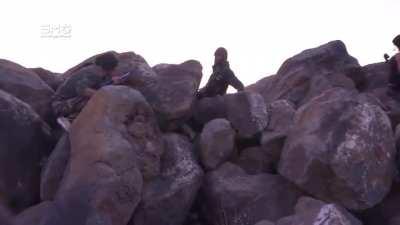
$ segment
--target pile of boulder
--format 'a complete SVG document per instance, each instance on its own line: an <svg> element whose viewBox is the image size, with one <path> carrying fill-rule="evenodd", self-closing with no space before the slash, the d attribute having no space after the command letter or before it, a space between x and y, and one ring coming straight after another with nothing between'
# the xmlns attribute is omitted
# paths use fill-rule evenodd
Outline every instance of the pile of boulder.
<svg viewBox="0 0 400 225"><path fill-rule="evenodd" d="M400 225L400 207L396 206L400 198L400 184L396 161L397 149L400 143L400 103L386 94L390 69L386 62L362 66L347 51L343 41L333 41L315 48L306 50L286 60L276 74L269 76L247 87L241 92L208 98L196 99L196 93L202 78L202 65L197 61L191 60L178 64L161 64L151 67L143 57L133 52L120 53L112 52L120 61L116 72L122 74L129 72L133 74L123 85L106 86L97 91L72 124L69 133L65 133L56 123L50 105L53 94L64 81L80 71L92 67L96 56L91 57L60 75L42 68L27 68L6 60L0 60L0 225L11 225L300 225L334 224L343 225Z"/></svg>

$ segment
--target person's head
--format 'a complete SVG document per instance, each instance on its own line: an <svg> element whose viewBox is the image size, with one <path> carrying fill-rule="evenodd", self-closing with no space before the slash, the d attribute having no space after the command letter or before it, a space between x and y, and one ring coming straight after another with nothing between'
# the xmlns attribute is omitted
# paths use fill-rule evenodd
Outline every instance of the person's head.
<svg viewBox="0 0 400 225"><path fill-rule="evenodd" d="M217 64L227 61L228 55L227 50L225 48L221 47L217 49L214 54L215 58L215 64Z"/></svg>
<svg viewBox="0 0 400 225"><path fill-rule="evenodd" d="M392 43L399 49L400 49L400 35L398 35L393 39Z"/></svg>
<svg viewBox="0 0 400 225"><path fill-rule="evenodd" d="M107 72L109 72L113 71L118 64L118 60L114 54L110 52L106 53L105 53L99 56L95 59L95 64L100 67Z"/></svg>

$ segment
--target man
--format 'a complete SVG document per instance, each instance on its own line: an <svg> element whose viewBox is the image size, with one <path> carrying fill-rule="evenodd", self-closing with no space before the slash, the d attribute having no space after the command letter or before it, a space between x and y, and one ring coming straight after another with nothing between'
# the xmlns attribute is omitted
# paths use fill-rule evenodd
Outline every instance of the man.
<svg viewBox="0 0 400 225"><path fill-rule="evenodd" d="M396 98L400 97L398 94L400 91L400 53L397 53L397 54L388 60L387 63L389 63L391 68L391 71L389 79L388 92L389 95ZM395 46L400 50L400 35L398 35L392 41Z"/></svg>
<svg viewBox="0 0 400 225"><path fill-rule="evenodd" d="M242 83L235 75L229 66L228 58L228 54L226 48L221 47L216 50L214 55L215 59L213 68L213 72L207 83L205 87L198 91L197 96L198 98L211 97L218 95L222 95L226 94L227 89L230 84L232 86L239 91L243 91L244 87Z"/></svg>
<svg viewBox="0 0 400 225"><path fill-rule="evenodd" d="M118 59L111 53L106 53L96 57L94 68L91 66L85 67L65 81L57 90L53 97L52 106L54 112L57 117L57 122L66 130L68 130L70 125L69 120L73 120L80 112L97 89L101 88L105 84L118 84L118 78L113 73L118 64Z"/></svg>

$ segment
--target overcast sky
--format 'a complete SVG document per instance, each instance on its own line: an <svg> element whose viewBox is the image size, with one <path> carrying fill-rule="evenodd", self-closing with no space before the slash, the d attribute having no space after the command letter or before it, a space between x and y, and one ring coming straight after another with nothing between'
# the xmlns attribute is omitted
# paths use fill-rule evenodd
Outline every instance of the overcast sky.
<svg viewBox="0 0 400 225"><path fill-rule="evenodd" d="M248 85L268 75L274 74L285 59L307 48L314 47L329 41L339 39L344 41L350 53L359 59L361 64L367 64L383 60L382 55L387 52L393 55L392 38L400 32L400 0L394 0L263 0L249 0L245 1L225 0L179 0L83 1L26 1L2 1L0 15L1 34L0 39L0 57L14 61L27 67L42 67L58 72L62 72L93 55L107 50L126 51L133 51L141 55L152 65L160 63L179 63L189 59L199 60L203 66L204 80L208 79L213 61L214 50L221 45L228 49L231 66L239 78Z"/></svg>

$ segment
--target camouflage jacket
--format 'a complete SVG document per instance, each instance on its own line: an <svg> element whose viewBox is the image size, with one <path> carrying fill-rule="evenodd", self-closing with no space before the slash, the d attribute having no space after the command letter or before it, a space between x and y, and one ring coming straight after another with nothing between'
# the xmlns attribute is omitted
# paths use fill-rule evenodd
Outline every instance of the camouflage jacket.
<svg viewBox="0 0 400 225"><path fill-rule="evenodd" d="M97 70L92 67L86 67L81 70L73 75L62 84L57 90L53 97L53 101L62 101L78 97L84 97L84 92L86 88L97 89L101 88L102 84L110 80L111 78L107 76L102 76L102 71Z"/></svg>
<svg viewBox="0 0 400 225"><path fill-rule="evenodd" d="M233 86L237 90L241 91L244 89L244 85L242 83L235 75L229 66L229 62L224 62L226 63L214 65L213 68L213 72L208 81L205 87L201 89L198 93L198 97L200 98L205 97L212 97L218 95L225 95L229 85Z"/></svg>
<svg viewBox="0 0 400 225"><path fill-rule="evenodd" d="M389 79L389 86L398 90L400 90L400 74L398 62L400 60L396 60L396 57L400 58L400 53L398 53L398 54L392 57L388 62L390 65L391 71Z"/></svg>

